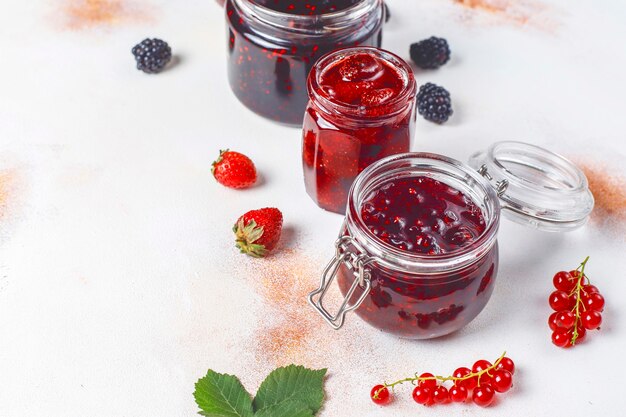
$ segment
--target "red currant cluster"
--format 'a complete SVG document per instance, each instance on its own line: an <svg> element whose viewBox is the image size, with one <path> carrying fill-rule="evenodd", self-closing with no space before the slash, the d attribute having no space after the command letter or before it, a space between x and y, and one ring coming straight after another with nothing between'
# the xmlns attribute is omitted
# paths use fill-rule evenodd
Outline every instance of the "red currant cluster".
<svg viewBox="0 0 626 417"><path fill-rule="evenodd" d="M550 294L549 303L554 312L547 320L552 331L552 342L557 346L567 348L581 342L585 339L587 330L598 329L602 322L602 313L605 302L597 287L593 286L584 272L585 267L589 257L587 257L576 270L557 272L552 280L556 290Z"/></svg>
<svg viewBox="0 0 626 417"><path fill-rule="evenodd" d="M471 396L472 401L479 406L487 407L494 401L496 393L504 393L511 388L513 381L512 377L515 370L514 362L504 354L492 364L486 360L477 360L471 368L461 367L455 370L452 376L445 377L441 376L436 376L430 373L423 373L414 377L404 379L388 384L374 386L371 391L370 396L373 402L380 405L387 404L391 399L389 389L405 382L409 382L416 386L413 391L412 396L416 403L426 405L441 404L451 402L464 402ZM448 388L443 385L448 381L452 381L453 385Z"/></svg>

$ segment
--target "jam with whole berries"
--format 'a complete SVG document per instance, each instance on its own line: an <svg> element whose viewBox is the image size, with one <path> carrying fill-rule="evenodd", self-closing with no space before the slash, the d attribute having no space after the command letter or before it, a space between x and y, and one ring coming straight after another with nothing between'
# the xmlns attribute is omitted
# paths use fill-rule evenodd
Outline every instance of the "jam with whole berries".
<svg viewBox="0 0 626 417"><path fill-rule="evenodd" d="M477 316L491 295L498 265L497 244L478 262L457 271L429 275L401 273L372 265L370 272L372 286L370 294L356 312L370 324L404 337L435 337L455 330ZM382 183L366 195L361 207L360 217L369 231L384 244L402 251L418 255L437 256L451 256L465 248L470 248L484 232L486 224L482 211L467 195L439 180L423 176L413 176L405 178L392 179ZM344 264L339 270L338 281L341 291L346 294L353 280L352 272Z"/></svg>
<svg viewBox="0 0 626 417"><path fill-rule="evenodd" d="M306 110L303 125L303 166L306 190L313 200L323 209L344 214L349 190L356 176L368 166L384 157L409 151L414 130L416 84L411 68L400 58L388 52L376 48L365 47L361 48L348 48L333 52L320 59L309 75L308 86L310 100Z"/></svg>
<svg viewBox="0 0 626 417"><path fill-rule="evenodd" d="M226 16L228 23L228 70L231 89L245 106L262 116L284 124L300 125L308 99L306 88L307 75L319 57L338 48L360 45L377 46L381 44L381 31L384 18L383 0L226 0Z"/></svg>
<svg viewBox="0 0 626 417"><path fill-rule="evenodd" d="M336 244L336 256L325 272L322 288L309 296L310 301L335 329L341 327L346 312L353 310L364 320L376 328L405 338L424 339L441 336L462 328L479 314L491 296L498 269L498 249L496 237L499 224L500 205L494 190L480 174L461 163L443 156L423 153L406 153L385 158L366 169L356 180L350 192L346 220ZM346 303L334 317L328 313L320 300L314 302L314 297L336 277Z"/></svg>
<svg viewBox="0 0 626 417"><path fill-rule="evenodd" d="M401 250L421 254L435 255L451 253L474 242L485 231L485 221L481 210L468 196L440 181L427 176L417 176L390 180L382 183L365 197L361 209L361 217L368 229L380 240Z"/></svg>
<svg viewBox="0 0 626 417"><path fill-rule="evenodd" d="M358 3L361 0L251 0L255 3L278 12L296 15L320 15L344 10Z"/></svg>

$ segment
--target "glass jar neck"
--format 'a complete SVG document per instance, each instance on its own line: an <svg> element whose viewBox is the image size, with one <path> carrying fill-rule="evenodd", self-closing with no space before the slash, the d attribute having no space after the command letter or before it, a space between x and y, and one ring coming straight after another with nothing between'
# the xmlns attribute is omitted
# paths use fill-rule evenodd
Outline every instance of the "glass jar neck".
<svg viewBox="0 0 626 417"><path fill-rule="evenodd" d="M412 110L417 90L417 86L412 69L406 61L392 53L375 47L351 47L332 52L319 59L311 71L307 81L307 87L310 100L320 111L327 114L346 118L347 122L352 121L362 124L380 124L393 119ZM343 103L333 99L321 85L320 80L323 71L338 61L345 59L351 55L364 53L369 54L376 58L387 62L398 72L398 76L402 79L402 88L394 98L381 104L366 106Z"/></svg>
<svg viewBox="0 0 626 417"><path fill-rule="evenodd" d="M406 153L385 158L371 165L358 176L350 189L346 218L347 233L355 239L363 249L379 263L388 268L409 273L432 274L461 269L476 262L488 253L496 241L500 215L500 204L496 193L487 180L470 167L458 161L441 155L426 153ZM438 180L463 193L473 200L483 213L486 226L484 232L471 244L449 253L437 255L419 254L398 249L379 240L369 229L361 217L361 209L363 202L369 194L383 183L393 179L405 178L413 176L427 176Z"/></svg>
<svg viewBox="0 0 626 417"><path fill-rule="evenodd" d="M355 21L359 28L371 26L374 28L381 24L384 18L383 0L363 0L343 10L317 15L302 15L280 12L258 4L252 0L229 0L242 19L261 36L278 42L287 38L291 40L296 39L314 39L318 38L331 39L340 39L347 36L351 36L355 31Z"/></svg>

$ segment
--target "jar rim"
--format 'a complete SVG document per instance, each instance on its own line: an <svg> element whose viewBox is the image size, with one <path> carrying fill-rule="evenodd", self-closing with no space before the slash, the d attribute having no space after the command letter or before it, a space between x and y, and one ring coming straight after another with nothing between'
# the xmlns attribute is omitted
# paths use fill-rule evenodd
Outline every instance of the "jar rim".
<svg viewBox="0 0 626 417"><path fill-rule="evenodd" d="M412 102L417 93L417 85L412 67L403 59L397 55L381 48L365 47L348 47L329 52L320 58L310 71L307 81L307 88L310 99L318 104L324 112L374 120L391 118L404 111L408 105L412 106ZM365 53L390 63L403 79L403 90L390 101L374 105L366 106L340 102L331 99L321 86L319 82L323 69L342 59L359 53ZM383 112L372 112L371 109L387 109Z"/></svg>
<svg viewBox="0 0 626 417"><path fill-rule="evenodd" d="M378 262L391 268L401 268L409 272L434 273L433 269L452 271L464 267L477 261L487 254L496 242L500 216L500 202L494 189L485 178L469 166L457 160L439 154L414 152L395 155L382 159L366 168L355 180L349 193L346 221L347 230ZM380 183L389 179L417 175L445 178L441 181L465 193L480 207L486 222L486 227L482 234L471 244L447 253L434 255L420 254L401 250L378 239L369 229L361 217L361 200Z"/></svg>
<svg viewBox="0 0 626 417"><path fill-rule="evenodd" d="M338 34L354 30L350 24L354 21L370 14L378 8L382 8L382 0L362 0L344 9L317 15L308 15L292 14L278 11L257 3L253 0L232 0L234 5L247 16L253 17L259 23L280 31L286 32L293 36L309 37L314 36L326 36L330 34ZM383 15L381 11L381 21Z"/></svg>

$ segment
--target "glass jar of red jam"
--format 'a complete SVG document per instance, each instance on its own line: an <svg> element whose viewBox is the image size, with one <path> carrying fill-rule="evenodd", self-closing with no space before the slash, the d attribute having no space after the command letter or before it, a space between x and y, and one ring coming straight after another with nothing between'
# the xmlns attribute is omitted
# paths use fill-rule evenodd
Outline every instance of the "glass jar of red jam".
<svg viewBox="0 0 626 417"><path fill-rule="evenodd" d="M404 60L389 52L371 47L360 47L338 50L320 58L309 75L307 86L310 99L305 114L303 124L303 167L306 190L310 196L321 208L338 213L345 213L349 189L358 174L374 162L391 155L409 152L415 126L416 84L412 69Z"/></svg>
<svg viewBox="0 0 626 417"><path fill-rule="evenodd" d="M308 99L306 88L307 75L319 57L338 48L360 45L369 46L380 46L382 38L382 27L385 13L382 0L228 0L226 4L226 16L228 24L228 72L231 89L240 101L247 107L262 116L284 124L301 126L302 118Z"/></svg>
<svg viewBox="0 0 626 417"><path fill-rule="evenodd" d="M424 339L442 336L462 328L480 313L491 296L498 272L498 251L497 236L501 211L513 220L547 231L573 230L585 223L593 207L593 199L583 173L571 162L547 150L518 142L500 142L470 159L470 166L441 155L422 153L410 153L389 157L374 164L360 174L351 188L345 221L335 246L336 253L322 275L320 287L309 295L309 302L335 330L342 327L347 313L354 310L361 318L374 327L405 338ZM335 278L344 297L343 301L336 314L330 314L322 301ZM541 210L537 210L539 202L545 204Z"/></svg>

